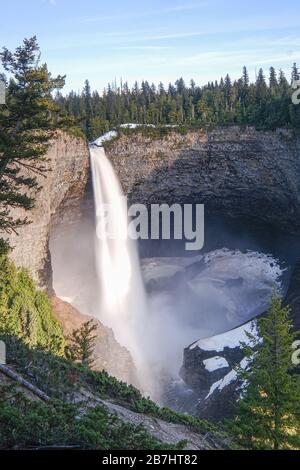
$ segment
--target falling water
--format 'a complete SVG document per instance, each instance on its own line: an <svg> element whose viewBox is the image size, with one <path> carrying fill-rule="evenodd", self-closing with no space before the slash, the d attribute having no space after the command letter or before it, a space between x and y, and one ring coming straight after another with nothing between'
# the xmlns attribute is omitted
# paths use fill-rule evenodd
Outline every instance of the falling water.
<svg viewBox="0 0 300 470"><path fill-rule="evenodd" d="M111 164L106 155L103 147L91 145L90 151L96 218L96 262L99 281L100 296L99 317L102 322L113 329L117 340L130 351L138 370L143 366L142 348L138 345L144 335L142 330L146 313L146 298L141 273L136 243L127 236L128 224L127 204L117 177Z"/></svg>
<svg viewBox="0 0 300 470"><path fill-rule="evenodd" d="M99 306L96 314L105 325L112 328L118 342L129 350L135 363L140 388L154 399L160 401L162 389L161 380L167 373L175 378L182 362L182 350L189 344L200 338L222 332L241 324L264 310L272 291L272 287L279 281L282 271L276 260L271 256L249 251L245 253L225 249L212 252L201 257L203 264L199 272L191 280L184 268L176 286L176 280L170 292L155 292L146 299L136 243L128 237L128 218L127 201L122 192L121 186L103 147L92 144L90 150L96 217L96 262L99 284ZM196 255L194 263L200 260ZM172 260L173 269L176 261Z"/></svg>

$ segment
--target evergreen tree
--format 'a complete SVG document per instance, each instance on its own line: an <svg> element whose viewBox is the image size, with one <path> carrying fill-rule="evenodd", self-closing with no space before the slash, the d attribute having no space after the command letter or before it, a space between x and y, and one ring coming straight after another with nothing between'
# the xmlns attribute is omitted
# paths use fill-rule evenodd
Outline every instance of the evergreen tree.
<svg viewBox="0 0 300 470"><path fill-rule="evenodd" d="M262 339L262 343L257 344L257 338L249 334L250 345L244 345L244 350L248 363L247 369L239 369L239 375L244 383L236 417L231 427L241 444L246 447L260 449L300 449L300 387L299 376L290 374L293 367L291 359L292 350L291 348L295 335L291 333L292 325L289 308L281 306L281 301L274 293L268 313L265 317L258 320L258 336Z"/></svg>
<svg viewBox="0 0 300 470"><path fill-rule="evenodd" d="M165 91L164 86L162 82L160 82L158 86L158 89L159 95L165 95L166 92Z"/></svg>
<svg viewBox="0 0 300 470"><path fill-rule="evenodd" d="M260 103L260 107L262 104L262 100L264 99L266 92L267 86L266 88L266 83L264 73L262 68L260 68L258 74L256 82L256 94Z"/></svg>
<svg viewBox="0 0 300 470"><path fill-rule="evenodd" d="M249 77L248 72L246 66L244 66L243 69L243 73L242 77L244 86L249 86Z"/></svg>
<svg viewBox="0 0 300 470"><path fill-rule="evenodd" d="M274 68L275 67L270 67L269 84L270 88L276 88L277 84L277 81L276 72Z"/></svg>
<svg viewBox="0 0 300 470"><path fill-rule="evenodd" d="M225 104L225 108L228 109L231 105L231 101L232 85L231 80L229 75L228 74L225 76L224 85L224 90Z"/></svg>
<svg viewBox="0 0 300 470"><path fill-rule="evenodd" d="M72 360L80 363L89 367L92 367L95 361L94 352L95 345L95 341L97 337L97 325L92 319L82 324L80 328L73 331L71 335L68 339L68 345L66 348L66 356Z"/></svg>
<svg viewBox="0 0 300 470"><path fill-rule="evenodd" d="M52 92L63 87L64 83L64 77L60 76L52 78L45 64L39 64L40 52L36 37L23 40L23 45L17 48L14 53L4 47L0 57L4 70L10 74L11 79L7 82L6 105L0 106L0 225L0 232L8 232L15 231L17 227L27 222L27 219L14 220L10 213L10 207L21 207L25 209L32 209L34 202L33 191L38 189L35 174L44 174L46 169L44 156L55 128L60 124L61 108L52 98ZM30 194L28 190L33 190Z"/></svg>
<svg viewBox="0 0 300 470"><path fill-rule="evenodd" d="M284 89L287 89L289 85L288 86L288 82L283 71L281 70L283 69L280 69L279 74L279 86Z"/></svg>
<svg viewBox="0 0 300 470"><path fill-rule="evenodd" d="M131 122L160 125L168 124L181 125L197 125L207 127L221 125L230 125L235 124L252 125L259 129L268 129L273 130L279 127L291 127L296 129L300 128L298 107L293 106L291 102L292 89L281 70L277 76L275 68L271 66L268 83L266 83L263 70L259 70L256 82L250 83L248 71L244 65L241 78L233 82L228 74L219 81L215 80L201 87L197 86L193 79L187 86L182 78L176 81L174 85L170 83L167 89L161 82L157 87L145 80L140 85L136 82L131 90L126 82L118 87L116 83L110 84L101 96L98 92L93 92L91 97L93 118L91 126L81 125L89 139L91 133L95 138L103 128L111 128L122 123ZM58 94L57 102L65 107L66 112L70 112L85 124L86 114L83 96L77 95L72 92L63 100ZM296 64L294 70L294 75L298 74Z"/></svg>
<svg viewBox="0 0 300 470"><path fill-rule="evenodd" d="M93 110L92 101L91 88L88 80L86 80L84 86L83 95L84 99L85 121L85 132L88 140L91 141L93 136L92 133L92 128Z"/></svg>
<svg viewBox="0 0 300 470"><path fill-rule="evenodd" d="M191 78L190 85L191 94L194 96L195 92L196 85L194 80L192 79Z"/></svg>
<svg viewBox="0 0 300 470"><path fill-rule="evenodd" d="M291 77L292 81L296 81L299 80L300 77L297 65L298 64L294 63L292 69L292 73Z"/></svg>
<svg viewBox="0 0 300 470"><path fill-rule="evenodd" d="M178 92L176 93L183 94L185 90L185 83L182 77L176 81L175 84L177 91Z"/></svg>

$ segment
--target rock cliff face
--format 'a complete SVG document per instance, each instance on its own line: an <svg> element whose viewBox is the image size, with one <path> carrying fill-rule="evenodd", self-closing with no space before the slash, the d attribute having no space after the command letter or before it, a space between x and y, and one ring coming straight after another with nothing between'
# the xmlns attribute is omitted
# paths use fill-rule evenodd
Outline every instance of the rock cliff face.
<svg viewBox="0 0 300 470"><path fill-rule="evenodd" d="M84 194L89 172L89 158L87 144L83 139L74 138L62 132L58 132L50 146L46 156L48 173L46 173L46 177L38 176L38 182L42 189L37 193L34 209L29 212L19 209L13 209L12 214L16 217L28 217L31 223L20 228L18 234L12 234L9 238L10 245L14 247L11 256L16 265L26 267L41 287L51 288L52 282L52 274L49 247L49 237L51 228L57 218L62 216L64 212L71 212L62 208L68 206L78 206Z"/></svg>
<svg viewBox="0 0 300 470"><path fill-rule="evenodd" d="M113 376L128 383L137 385L138 384L133 363L130 354L126 348L119 345L116 341L112 330L104 326L98 320L93 319L97 327L97 337L95 341L95 349L94 347L95 359L94 368L98 370L105 370ZM69 336L74 330L79 328L85 322L89 321L92 317L82 314L71 305L54 296L51 299L54 312L56 317L62 325L65 336Z"/></svg>
<svg viewBox="0 0 300 470"><path fill-rule="evenodd" d="M109 145L107 152L121 181L124 191L132 202L143 203L173 203L194 202L206 204L206 212L220 213L228 217L240 218L277 225L290 231L300 231L300 138L293 135L292 131L260 132L250 128L243 130L232 127L206 133L199 131L191 131L183 135L174 131L163 137L147 137L138 132L121 136Z"/></svg>
<svg viewBox="0 0 300 470"><path fill-rule="evenodd" d="M198 397L193 411L196 415L218 421L231 414L238 397L238 386L240 385L235 368L238 366L243 367L245 361L243 352L240 346L240 342L247 343L247 336L245 331L255 335L256 329L255 320L242 326L222 334L214 336L205 340L201 340L184 349L183 363L180 374L184 381Z"/></svg>

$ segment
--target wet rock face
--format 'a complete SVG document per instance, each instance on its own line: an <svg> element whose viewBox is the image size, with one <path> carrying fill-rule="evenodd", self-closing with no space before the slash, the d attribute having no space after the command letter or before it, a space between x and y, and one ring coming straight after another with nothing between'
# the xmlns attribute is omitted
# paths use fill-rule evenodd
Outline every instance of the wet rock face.
<svg viewBox="0 0 300 470"><path fill-rule="evenodd" d="M194 349L186 348L184 351L184 360L180 375L187 385L191 387L192 390L197 392L199 398L204 399L209 393L212 385L225 377L230 371L235 366L243 359L243 354L239 347L230 349L231 348L225 348L220 357L220 352L212 351L204 351L198 345ZM218 363L218 359L220 366L213 370L209 370L205 365L214 362Z"/></svg>
<svg viewBox="0 0 300 470"><path fill-rule="evenodd" d="M193 411L196 415L213 420L217 421L231 414L238 397L238 391L240 383L236 370L237 365L243 368L247 365L240 343L240 342L247 343L248 338L246 332L248 332L259 340L257 336L256 321L254 320L244 325L222 334L196 342L185 349L183 363L180 373L181 377L184 381L198 397Z"/></svg>
<svg viewBox="0 0 300 470"><path fill-rule="evenodd" d="M38 183L42 188L36 195L34 209L29 212L19 209L12 210L12 215L17 218L28 217L31 223L20 228L17 235L13 234L8 238L13 249L11 256L16 265L26 267L41 287L52 289L52 275L51 260L49 248L49 237L51 228L57 221L61 221L65 214L72 214L72 218L80 211L79 207L84 193L88 177L89 157L86 141L68 135L62 132L58 132L50 146L46 156L47 160L47 169L46 178L42 176L37 177Z"/></svg>
<svg viewBox="0 0 300 470"><path fill-rule="evenodd" d="M205 203L207 212L221 213L225 216L274 224L292 232L300 232L300 139L290 131L260 132L250 128L245 130L232 127L224 129L220 129L207 133L200 131L191 131L183 135L173 132L166 136L157 139L146 137L138 133L130 135L123 135L109 146L107 152L121 181L124 192L128 195L131 202L140 203L179 203L190 202Z"/></svg>

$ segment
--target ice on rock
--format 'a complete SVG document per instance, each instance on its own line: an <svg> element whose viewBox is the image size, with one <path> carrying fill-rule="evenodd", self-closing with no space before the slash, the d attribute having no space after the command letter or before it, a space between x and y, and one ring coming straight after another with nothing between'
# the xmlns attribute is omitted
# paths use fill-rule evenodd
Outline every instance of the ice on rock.
<svg viewBox="0 0 300 470"><path fill-rule="evenodd" d="M250 333L254 338L258 340L256 323L255 319L239 327L224 333L200 340L194 343L190 346L190 350L198 346L201 349L205 351L214 351L219 352L223 351L226 347L230 348L234 348L239 347L241 342L249 345L250 340L247 333Z"/></svg>
<svg viewBox="0 0 300 470"><path fill-rule="evenodd" d="M229 365L226 359L220 356L214 356L214 357L207 359L203 360L204 366L205 364L205 369L209 371L210 372L212 372L221 368L228 367L229 367Z"/></svg>
<svg viewBox="0 0 300 470"><path fill-rule="evenodd" d="M111 130L98 138L94 141L91 143L99 146L103 146L103 143L109 141L118 136L118 135L117 131L113 130Z"/></svg>

